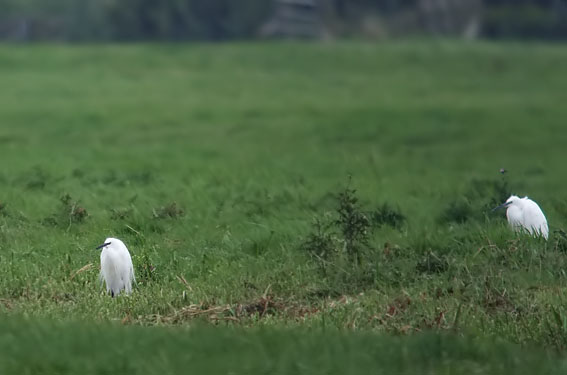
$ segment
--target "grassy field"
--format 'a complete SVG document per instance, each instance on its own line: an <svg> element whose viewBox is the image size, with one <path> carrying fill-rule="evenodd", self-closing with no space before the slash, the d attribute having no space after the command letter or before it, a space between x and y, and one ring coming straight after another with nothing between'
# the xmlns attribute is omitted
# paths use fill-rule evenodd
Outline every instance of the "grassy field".
<svg viewBox="0 0 567 375"><path fill-rule="evenodd" d="M329 341L324 334L366 354L367 343L375 338L377 348L392 344L402 352L424 346L426 354L436 340L448 340L450 360L433 354L432 372L459 373L455 366L497 366L498 352L526 370L543 363L515 345L565 351L567 343L567 235L567 199L565 157L567 105L567 47L560 45L429 42L391 43L171 45L0 46L0 161L0 306L6 331L16 332L0 345L12 345L13 359L22 356L30 339L17 335L18 330L38 331L37 342L73 345L73 333L85 329L85 340L96 332L111 341L120 328L131 341L120 354L133 353L136 341L170 335L173 343L196 348L184 331L196 323L230 328L197 330L194 336L215 336L222 352L225 338L248 337L252 354L261 343L274 344L270 332L289 346L306 339L306 353ZM93 249L109 235L122 238L132 252L138 283L132 296L110 299L98 282L99 252ZM545 211L552 231L549 241L514 235L507 229L503 214L489 211L511 193L531 196ZM255 362L234 372L292 372L284 363L286 348L274 367ZM308 364L312 367L342 351L335 345ZM61 364L60 371L73 371L57 353L46 366ZM399 355L390 363L405 360L425 365L419 357ZM564 362L558 358L546 369L559 371ZM377 358L370 358L360 366L378 366ZM117 327L121 324L175 328ZM344 366L356 360L347 350ZM9 371L24 373L12 360ZM48 331L57 324L61 338ZM104 373L104 368L92 367L92 373ZM466 356L469 343L474 361ZM491 343L496 338L509 344Z"/></svg>
<svg viewBox="0 0 567 375"><path fill-rule="evenodd" d="M122 327L103 325L86 325L74 323L29 323L16 320L0 324L1 370L3 374L129 374L172 374L176 373L239 374L363 374L376 373L399 374L511 374L564 374L567 369L567 362L556 355L540 350L520 350L515 346L497 341L460 338L454 335L427 334L405 337L390 337L358 332L354 333L268 329L212 329L199 326L189 329ZM22 347L34 349L25 352Z"/></svg>

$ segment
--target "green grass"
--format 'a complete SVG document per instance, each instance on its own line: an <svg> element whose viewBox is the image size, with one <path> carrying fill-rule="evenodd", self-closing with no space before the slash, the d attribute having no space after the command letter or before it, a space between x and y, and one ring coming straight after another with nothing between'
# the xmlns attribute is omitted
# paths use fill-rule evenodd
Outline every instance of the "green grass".
<svg viewBox="0 0 567 375"><path fill-rule="evenodd" d="M561 45L424 42L381 43L172 45L0 46L0 161L0 309L5 316L81 322L87 327L96 322L120 321L134 325L192 325L195 321L239 327L289 328L310 337L324 329L407 335L425 331L450 332L563 351L567 345L566 240L556 230L567 229L567 201L565 157L567 105L567 48ZM398 230L386 224L372 229L355 262L342 252L343 238L338 227L329 228L329 256L321 261L304 247L316 219L328 224L337 219L337 196L348 184L355 190L362 216L387 205L407 218ZM132 253L139 283L131 297L112 299L103 293L97 278L100 253L93 248L110 235L123 239ZM533 197L546 212L552 232L549 242L511 234L502 216L489 211L507 192ZM423 343L383 337L402 346ZM504 177L497 172L502 166L509 171Z"/></svg>
<svg viewBox="0 0 567 375"><path fill-rule="evenodd" d="M532 374L536 373L563 374L567 369L567 362L556 355L547 353L540 349L523 349L500 341L459 338L455 336L429 334L411 337L379 337L366 333L350 333L269 329L237 330L216 328L168 329L162 328L146 329L105 325L86 326L74 323L60 323L40 324L16 320L0 322L2 333L0 340L1 357L0 368L3 374L112 374L116 373L149 374L197 373L222 374L364 374L372 373L419 374ZM34 348L24 352L21 347Z"/></svg>

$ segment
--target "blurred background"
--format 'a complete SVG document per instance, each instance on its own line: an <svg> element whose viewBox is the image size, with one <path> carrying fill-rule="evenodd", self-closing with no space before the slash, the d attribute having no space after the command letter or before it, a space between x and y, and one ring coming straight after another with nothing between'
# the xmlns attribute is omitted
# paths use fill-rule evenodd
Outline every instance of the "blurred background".
<svg viewBox="0 0 567 375"><path fill-rule="evenodd" d="M67 41L86 42L109 41L180 41L195 40L215 41L285 37L323 39L365 37L379 40L404 36L436 35L470 39L483 38L544 39L555 40L567 38L567 0L185 0L0 0L0 41Z"/></svg>

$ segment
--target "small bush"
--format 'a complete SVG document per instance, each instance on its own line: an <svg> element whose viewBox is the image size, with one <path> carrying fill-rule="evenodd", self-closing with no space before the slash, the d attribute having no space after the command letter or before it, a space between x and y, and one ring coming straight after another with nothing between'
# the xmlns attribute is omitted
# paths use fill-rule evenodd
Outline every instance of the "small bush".
<svg viewBox="0 0 567 375"><path fill-rule="evenodd" d="M111 214L110 216L112 220L123 220L129 217L132 213L132 209L130 208L119 208L115 209L111 209Z"/></svg>
<svg viewBox="0 0 567 375"><path fill-rule="evenodd" d="M344 191L340 192L337 198L338 206L337 210L338 216L335 222L341 232L343 238L345 243L345 249L350 259L360 263L361 259L361 249L368 246L370 226L370 221L368 217L361 208L356 195L356 190L352 189L347 186Z"/></svg>
<svg viewBox="0 0 567 375"><path fill-rule="evenodd" d="M464 223L475 216L474 210L472 208L469 202L461 199L450 202L447 208L442 212L441 217L441 222L445 222Z"/></svg>
<svg viewBox="0 0 567 375"><path fill-rule="evenodd" d="M135 275L138 283L147 283L157 279L156 266L152 262L149 255L145 250L139 255L133 255L133 263L135 264L135 268L136 272Z"/></svg>
<svg viewBox="0 0 567 375"><path fill-rule="evenodd" d="M301 248L309 254L317 263L324 276L328 277L338 291L344 292L345 286L351 289L365 286L374 282L377 276L376 259L375 254L371 251L370 238L372 231L382 225L391 225L399 228L406 219L400 211L384 204L373 212L364 209L356 195L356 190L348 186L335 196L336 209L320 219L316 219L313 225L313 229L301 244Z"/></svg>
<svg viewBox="0 0 567 375"><path fill-rule="evenodd" d="M443 223L457 223L461 224L473 220L481 221L489 213L491 209L503 203L511 194L511 189L507 179L504 175L500 178L494 179L472 179L468 184L467 188L461 196L450 202L441 214L439 221Z"/></svg>
<svg viewBox="0 0 567 375"><path fill-rule="evenodd" d="M555 250L560 252L567 253L567 234L564 230L560 229L554 231L555 236L554 247Z"/></svg>
<svg viewBox="0 0 567 375"><path fill-rule="evenodd" d="M504 175L500 178L490 179L472 179L469 184L465 194L464 194L468 201L478 203L476 205L480 209L492 208L504 202L511 194L512 190L508 182L508 180Z"/></svg>
<svg viewBox="0 0 567 375"><path fill-rule="evenodd" d="M88 213L86 209L78 204L78 201L73 201L71 196L67 193L60 198L60 200L63 205L63 216L66 216L70 222L82 222L88 217Z"/></svg>
<svg viewBox="0 0 567 375"><path fill-rule="evenodd" d="M384 203L380 206L370 214L371 221L374 226L378 228L382 227L384 225L388 225L395 229L400 229L406 221L406 217L402 214L399 208L395 208L391 206L387 203Z"/></svg>
<svg viewBox="0 0 567 375"><path fill-rule="evenodd" d="M153 217L157 219L173 218L174 219L184 216L184 210L178 206L176 202L173 202L168 205L153 209Z"/></svg>
<svg viewBox="0 0 567 375"><path fill-rule="evenodd" d="M337 252L338 241L329 224L322 223L320 219L315 219L313 226L313 232L307 235L307 236L301 247L311 255L316 258L326 261L332 258Z"/></svg>
<svg viewBox="0 0 567 375"><path fill-rule="evenodd" d="M547 333L545 339L549 345L555 347L559 352L563 352L567 347L567 315L565 312L563 307L550 306L550 313L552 317L547 318L545 324L546 322Z"/></svg>
<svg viewBox="0 0 567 375"><path fill-rule="evenodd" d="M248 248L249 253L255 256L259 256L265 254L268 250L270 247L270 245L274 236L274 231L270 231L270 232L269 236L256 239L251 242L249 247Z"/></svg>
<svg viewBox="0 0 567 375"><path fill-rule="evenodd" d="M84 222L89 215L87 211L84 207L80 206L78 201L74 201L68 193L64 193L60 198L61 205L59 210L55 213L41 220L41 223L45 226L68 226L74 223L79 223Z"/></svg>
<svg viewBox="0 0 567 375"><path fill-rule="evenodd" d="M426 273L433 274L446 272L449 267L449 264L445 258L437 256L434 252L429 252L425 257L418 262L416 266L416 270L421 273Z"/></svg>
<svg viewBox="0 0 567 375"><path fill-rule="evenodd" d="M485 285L483 298L481 302L481 306L490 314L505 313L517 313L518 309L516 305L509 294L506 288L502 288L500 289L491 285L490 282L486 281Z"/></svg>
<svg viewBox="0 0 567 375"><path fill-rule="evenodd" d="M34 167L31 171L27 173L23 176L25 188L29 190L39 190L44 189L47 184L51 179L48 173L39 167Z"/></svg>
<svg viewBox="0 0 567 375"><path fill-rule="evenodd" d="M89 215L87 211L84 207L79 206L79 202L73 200L69 194L64 194L60 199L63 206L63 214L67 216L71 222L81 222L86 219Z"/></svg>

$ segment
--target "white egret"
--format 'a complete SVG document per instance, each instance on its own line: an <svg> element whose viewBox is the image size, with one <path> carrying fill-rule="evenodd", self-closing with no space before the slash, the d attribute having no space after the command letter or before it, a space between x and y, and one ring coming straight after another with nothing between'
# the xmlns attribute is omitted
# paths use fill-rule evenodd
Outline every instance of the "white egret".
<svg viewBox="0 0 567 375"><path fill-rule="evenodd" d="M519 198L518 196L512 195L501 205L493 209L493 211L500 208L507 208L506 215L510 226L517 232L525 231L534 236L543 236L547 241L549 233L547 221L545 216L537 203L527 197Z"/></svg>
<svg viewBox="0 0 567 375"><path fill-rule="evenodd" d="M101 267L100 278L105 281L107 292L111 293L112 297L119 294L123 289L126 294L130 294L132 289L132 282L135 281L134 270L132 260L129 252L126 246L121 240L114 238L107 238L102 245L98 246L97 249L102 249L101 254Z"/></svg>

